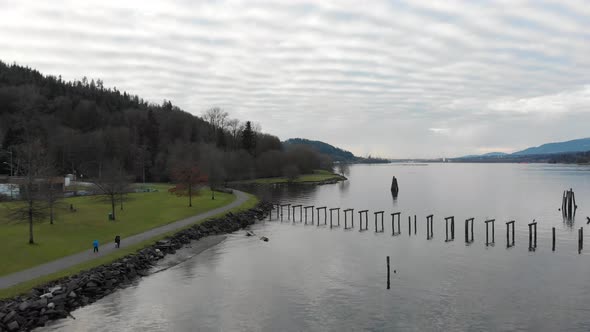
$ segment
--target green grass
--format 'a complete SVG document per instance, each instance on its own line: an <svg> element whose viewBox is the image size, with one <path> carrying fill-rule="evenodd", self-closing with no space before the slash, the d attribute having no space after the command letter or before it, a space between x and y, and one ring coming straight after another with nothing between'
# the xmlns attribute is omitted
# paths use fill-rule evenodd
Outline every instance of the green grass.
<svg viewBox="0 0 590 332"><path fill-rule="evenodd" d="M290 183L312 183L331 180L338 180L343 179L340 175L324 170L316 170L311 174L304 174L299 176L294 180ZM270 178L262 178L250 180L240 181L237 183L246 184L272 184L287 183L290 181L285 177L274 177Z"/></svg>
<svg viewBox="0 0 590 332"><path fill-rule="evenodd" d="M169 232L139 243L129 247L123 248L119 251L110 254L72 267L55 273L24 282L8 288L0 290L0 299L9 298L28 292L35 287L56 279L76 274L82 271L87 270L100 265L107 264L129 254L131 254L151 245L157 241L172 235L183 229L173 231ZM239 206L232 209L228 212L237 213L254 207L260 202L256 196L248 194L249 196L248 200ZM225 215L227 213L221 213L208 219L212 219ZM197 223L205 222L203 220ZM184 228L191 227L191 225Z"/></svg>
<svg viewBox="0 0 590 332"><path fill-rule="evenodd" d="M124 238L166 224L228 204L235 199L234 195L215 192L215 200L211 200L210 190L202 190L199 195L193 197L193 208L188 208L188 198L175 196L167 192L168 185L155 185L159 192L128 194L129 201L124 203L124 210L120 211L119 206L116 207L117 221L109 221L107 215L110 211L110 204L90 196L64 199L65 205L73 204L78 212L70 212L68 208L62 208L57 211L55 223L51 225L48 221L34 224L35 245L28 245L28 226L26 222L15 223L8 219L9 206L20 203L0 203L0 252L4 253L0 267L0 275L6 275L66 256L91 249L92 241L97 238L101 244L112 243L116 234Z"/></svg>

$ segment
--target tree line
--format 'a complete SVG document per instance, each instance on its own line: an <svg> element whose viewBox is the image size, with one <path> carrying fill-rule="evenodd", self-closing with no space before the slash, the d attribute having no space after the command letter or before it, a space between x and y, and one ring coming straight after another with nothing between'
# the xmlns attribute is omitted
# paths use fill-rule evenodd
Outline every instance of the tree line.
<svg viewBox="0 0 590 332"><path fill-rule="evenodd" d="M126 173L138 182L169 182L176 166L187 162L200 164L214 181L227 181L284 175L288 173L306 173L319 168L331 169L331 160L309 148L299 147L285 149L278 137L260 132L259 126L248 121L239 121L220 108L211 108L198 117L186 112L165 99L161 104L151 103L137 96L108 87L100 79L65 81L59 76L45 76L36 70L19 65L0 62L0 140L2 149L12 152L12 165L14 174L24 174L24 163L17 146L37 139L52 160L58 174L74 174L80 179L101 177L107 164L117 161ZM0 153L0 174L9 174L9 155Z"/></svg>

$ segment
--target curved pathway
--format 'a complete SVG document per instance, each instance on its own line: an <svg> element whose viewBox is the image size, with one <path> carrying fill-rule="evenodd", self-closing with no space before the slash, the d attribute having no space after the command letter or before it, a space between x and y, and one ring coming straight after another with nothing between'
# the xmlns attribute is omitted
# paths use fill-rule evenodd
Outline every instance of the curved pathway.
<svg viewBox="0 0 590 332"><path fill-rule="evenodd" d="M109 243L100 247L100 252L96 254L92 252L92 248L82 252L68 256L21 271L0 277L0 289L8 288L17 284L60 271L68 268L109 254L117 251L113 243ZM227 211L239 206L248 200L248 194L237 190L232 191L237 197L232 203L215 209L174 222L128 237L122 239L121 244L121 248L125 248L165 233L179 229Z"/></svg>

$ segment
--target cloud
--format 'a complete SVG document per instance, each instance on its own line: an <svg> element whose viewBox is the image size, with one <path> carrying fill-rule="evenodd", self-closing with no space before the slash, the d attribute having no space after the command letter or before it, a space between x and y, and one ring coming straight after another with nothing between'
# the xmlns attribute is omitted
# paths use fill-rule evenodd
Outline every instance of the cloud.
<svg viewBox="0 0 590 332"><path fill-rule="evenodd" d="M263 129L284 138L303 137L322 139L361 154L371 153L395 157L428 157L440 154L467 154L490 147L538 145L553 139L587 136L587 130L576 124L588 119L590 75L590 11L584 1L392 1L375 1L365 7L352 0L316 1L95 1L60 0L47 3L29 0L0 0L0 59L7 62L15 61L64 78L100 77L108 84L155 102L170 98L183 109L197 115L212 106L221 106L235 116L261 123ZM550 128L558 122L564 128L539 132L538 128Z"/></svg>

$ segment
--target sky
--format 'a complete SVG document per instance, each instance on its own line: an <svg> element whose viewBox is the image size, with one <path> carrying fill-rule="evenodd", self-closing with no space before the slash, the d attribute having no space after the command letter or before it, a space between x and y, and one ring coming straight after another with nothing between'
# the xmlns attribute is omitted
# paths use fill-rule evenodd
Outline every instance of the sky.
<svg viewBox="0 0 590 332"><path fill-rule="evenodd" d="M534 1L507 0L433 1L295 1L124 1L63 1L0 0L0 60L30 66L45 74L60 75L65 79L102 78L105 84L158 103L165 99L196 116L213 107L222 107L232 117L259 123L264 131L284 139L298 137L320 140L349 150L356 154L395 158L450 157L496 151L511 152L548 142L590 137L590 3L584 0Z"/></svg>

